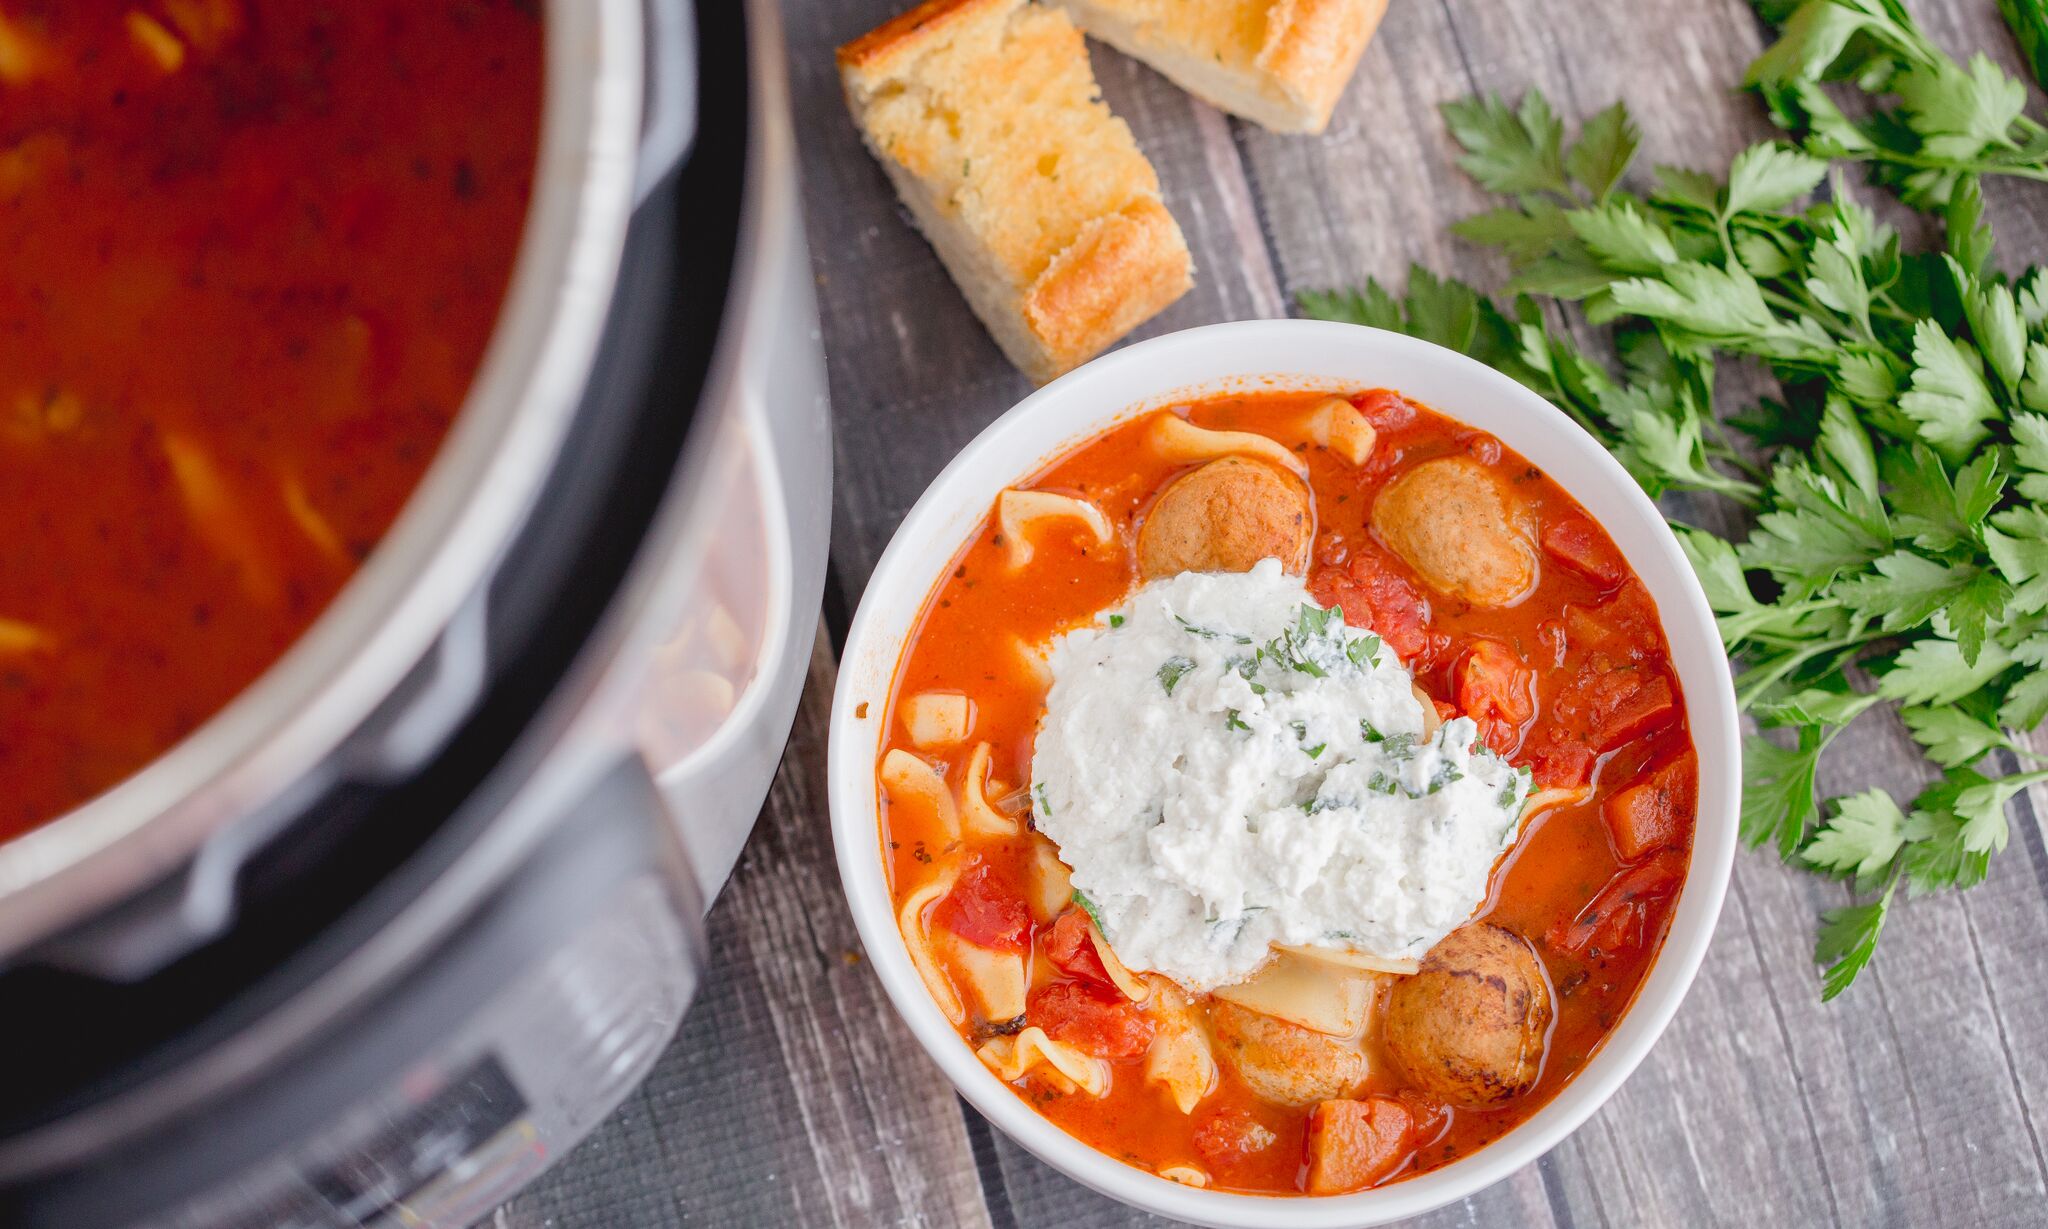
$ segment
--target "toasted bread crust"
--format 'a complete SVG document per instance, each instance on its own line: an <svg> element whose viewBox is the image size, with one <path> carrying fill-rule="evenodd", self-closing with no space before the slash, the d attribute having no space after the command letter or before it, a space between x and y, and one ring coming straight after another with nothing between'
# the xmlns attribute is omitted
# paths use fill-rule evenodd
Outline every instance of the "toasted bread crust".
<svg viewBox="0 0 2048 1229"><path fill-rule="evenodd" d="M1177 298L1192 282L1186 241L1160 199L1157 177L1124 124L1100 101L1081 35L1062 11L1016 0L930 0L841 48L838 59L848 100L862 133L956 282L1012 361L1041 383L1084 361Z"/></svg>
<svg viewBox="0 0 2048 1229"><path fill-rule="evenodd" d="M1197 96L1277 131L1311 133L1323 130L1384 14L1386 0L1234 0L1195 6L1183 0L1055 0L1071 12L1088 33L1145 62Z"/></svg>
<svg viewBox="0 0 2048 1229"><path fill-rule="evenodd" d="M1385 12L1387 0L1276 0L1268 19L1268 37L1255 62L1293 99L1318 117L1314 127L1318 131L1325 126Z"/></svg>
<svg viewBox="0 0 2048 1229"><path fill-rule="evenodd" d="M1170 214L1157 199L1140 199L1120 213L1093 219L1070 246L1058 254L1032 284L1024 299L1026 321L1057 367L1065 369L1079 364L1183 294L1192 285L1189 258L1182 234Z"/></svg>
<svg viewBox="0 0 2048 1229"><path fill-rule="evenodd" d="M998 18L1017 6L1019 0L926 0L837 49L836 59L844 79L851 85L856 77L869 79L903 73L922 51L942 44L973 23Z"/></svg>

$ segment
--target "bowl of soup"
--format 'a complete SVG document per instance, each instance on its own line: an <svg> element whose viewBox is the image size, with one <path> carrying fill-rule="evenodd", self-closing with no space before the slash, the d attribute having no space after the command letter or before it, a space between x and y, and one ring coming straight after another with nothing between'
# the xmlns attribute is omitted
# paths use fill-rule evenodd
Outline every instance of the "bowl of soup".
<svg viewBox="0 0 2048 1229"><path fill-rule="evenodd" d="M832 718L830 801L841 875L874 967L912 1032L973 1105L1031 1152L1098 1191L1152 1211L1207 1225L1347 1225L1390 1221L1459 1199L1534 1160L1597 1110L1643 1057L1678 1007L1713 933L1735 848L1740 749L1732 684L1706 599L1656 507L1596 441L1532 391L1464 356L1414 339L1339 323L1270 320L1199 328L1126 348L1041 389L990 426L929 486L880 560L846 642Z"/></svg>

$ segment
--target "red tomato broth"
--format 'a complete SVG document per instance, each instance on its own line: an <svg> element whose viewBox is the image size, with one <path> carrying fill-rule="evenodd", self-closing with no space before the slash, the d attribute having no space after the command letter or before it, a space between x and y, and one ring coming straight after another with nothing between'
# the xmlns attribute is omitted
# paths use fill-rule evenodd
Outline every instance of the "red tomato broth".
<svg viewBox="0 0 2048 1229"><path fill-rule="evenodd" d="M0 650L0 840L41 823L114 785L207 719L269 665L317 616L393 522L462 403L495 323L524 222L538 144L542 55L538 12L519 0L363 0L342 6L290 0L0 0L0 34L27 48L26 71L0 90L0 406L0 522L18 528L0 540L0 615L43 636L28 652Z"/></svg>
<svg viewBox="0 0 2048 1229"><path fill-rule="evenodd" d="M1410 1154L1383 1182L1434 1169L1502 1136L1554 1097L1597 1050L1631 1004L1661 944L1677 889L1631 897L1601 935L1627 938L1613 949L1559 950L1546 937L1569 932L1612 881L1627 877L1601 809L1608 799L1693 745L1654 606L1604 532L1566 492L1495 439L1383 389L1351 397L1379 430L1374 452L1360 468L1303 439L1299 423L1328 394L1262 393L1175 407L1199 426L1262 433L1287 443L1307 465L1318 524L1308 586L1320 602L1344 605L1353 623L1390 593L1420 599L1421 619L1405 636L1375 626L1442 708L1456 706L1459 663L1482 640L1507 646L1533 673L1533 715L1501 736L1501 749L1518 765L1548 756L1566 782L1580 763L1593 788L1588 798L1535 813L1494 872L1489 897L1474 916L1528 937L1543 961L1555 1012L1535 1087L1497 1108L1442 1107L1413 1090L1368 1034L1369 1079L1353 1096L1398 1095L1417 1121ZM1130 544L1155 493L1190 466L1162 460L1146 442L1147 414L1082 443L1018 486L1092 499L1117 530L1113 542L1097 547L1086 533L1045 532L1025 570L1009 573L1000 531L989 517L931 595L896 670L885 750L899 746L937 765L957 790L975 743L992 743L991 801L1030 778L1030 755L1045 691L1013 645L1043 643L1122 602L1137 583ZM1218 1087L1187 1116L1142 1075L1142 1058L1116 1060L1106 1096L1057 1090L1027 1074L1013 1089L1053 1122L1099 1151L1146 1169L1199 1164L1219 1190L1289 1195L1306 1189L1310 1106L1284 1106L1259 1099L1219 1053ZM1507 479L1548 539L1534 592L1509 609L1476 607L1435 591L1375 539L1367 522L1373 498L1392 478L1426 459L1467 452ZM1669 720L1609 746L1589 746L1584 719L1562 720L1553 710L1582 701L1584 671L1653 676L1670 688ZM935 862L955 855L925 815L896 806L878 789L885 863L897 904L929 878ZM976 704L975 729L957 748L918 751L896 715L901 698L924 691L965 692ZM1063 969L1045 954L1054 919L1037 919L1028 972L1032 991L1087 975ZM974 845L982 859L1010 859L1016 882L1029 882L1033 836ZM1253 1121L1275 1136L1267 1147L1217 1163L1219 1140ZM1681 837L1656 868L1685 870L1696 798L1684 800ZM1593 615L1573 622L1605 655L1571 640L1566 618L1574 607ZM961 1035L973 1046L1001 1030L970 1020Z"/></svg>

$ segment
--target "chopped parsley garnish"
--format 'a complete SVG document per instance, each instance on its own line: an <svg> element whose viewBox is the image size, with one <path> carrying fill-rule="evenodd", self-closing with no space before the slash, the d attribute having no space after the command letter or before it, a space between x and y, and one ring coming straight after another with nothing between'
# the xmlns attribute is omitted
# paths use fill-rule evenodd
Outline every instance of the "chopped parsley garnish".
<svg viewBox="0 0 2048 1229"><path fill-rule="evenodd" d="M1376 654L1381 644L1380 637L1369 634L1357 638L1348 640L1346 644L1346 655L1354 666L1362 670L1368 669L1377 664Z"/></svg>
<svg viewBox="0 0 2048 1229"><path fill-rule="evenodd" d="M1225 730L1249 731L1250 727L1242 720L1239 709L1231 708L1226 711Z"/></svg>
<svg viewBox="0 0 2048 1229"><path fill-rule="evenodd" d="M1308 650L1319 642L1329 646L1332 656L1346 652L1341 643L1343 625L1341 608L1321 608L1306 603L1298 609L1296 625L1260 647L1259 656L1316 678L1327 678L1328 671Z"/></svg>
<svg viewBox="0 0 2048 1229"><path fill-rule="evenodd" d="M1387 776L1382 770L1375 770L1371 775L1366 784L1367 789L1373 792L1391 796L1401 792L1398 782Z"/></svg>
<svg viewBox="0 0 2048 1229"><path fill-rule="evenodd" d="M1176 655L1162 664L1156 675L1166 694L1170 696L1178 683L1196 664L1191 658Z"/></svg>
<svg viewBox="0 0 2048 1229"><path fill-rule="evenodd" d="M1361 736L1367 743L1376 743L1383 742L1386 736L1372 724L1370 720L1361 718L1360 723Z"/></svg>
<svg viewBox="0 0 2048 1229"><path fill-rule="evenodd" d="M1228 666L1247 682L1254 695L1265 695L1268 689L1254 679L1259 665L1261 654L1256 653L1250 657L1236 657L1229 660Z"/></svg>
<svg viewBox="0 0 2048 1229"><path fill-rule="evenodd" d="M1301 641L1326 635L1333 621L1342 627L1342 607L1320 608L1305 604L1300 607L1295 632Z"/></svg>
<svg viewBox="0 0 2048 1229"><path fill-rule="evenodd" d="M1384 737L1381 741L1383 753L1393 760L1405 760L1413 758L1418 735L1411 733L1406 733Z"/></svg>
<svg viewBox="0 0 2048 1229"><path fill-rule="evenodd" d="M1190 634L1199 638L1211 640L1226 636L1236 643L1247 645L1253 643L1251 637L1235 633L1225 633L1195 624L1176 613L1174 617L1179 625Z"/></svg>
<svg viewBox="0 0 2048 1229"><path fill-rule="evenodd" d="M1054 814L1046 797L1046 783L1040 782L1033 786L1033 795L1044 815L1049 818Z"/></svg>
<svg viewBox="0 0 2048 1229"><path fill-rule="evenodd" d="M1312 759L1319 758L1320 754L1326 749L1327 744L1318 744L1313 747L1304 748L1306 754Z"/></svg>
<svg viewBox="0 0 2048 1229"><path fill-rule="evenodd" d="M1450 784L1463 778L1464 774L1447 758L1432 776L1424 791L1424 796L1434 794Z"/></svg>
<svg viewBox="0 0 2048 1229"><path fill-rule="evenodd" d="M1095 925L1098 931L1103 930L1103 923L1099 908L1087 895L1079 890L1075 890L1072 895L1072 902L1084 911Z"/></svg>
<svg viewBox="0 0 2048 1229"><path fill-rule="evenodd" d="M1118 614L1112 614L1108 616L1108 624L1110 628L1114 629L1122 627L1126 621L1125 616Z"/></svg>

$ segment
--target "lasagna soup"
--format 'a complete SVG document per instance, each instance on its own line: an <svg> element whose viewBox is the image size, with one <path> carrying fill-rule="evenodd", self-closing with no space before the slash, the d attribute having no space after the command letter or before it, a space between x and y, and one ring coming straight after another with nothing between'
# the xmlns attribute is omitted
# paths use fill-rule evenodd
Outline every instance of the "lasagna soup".
<svg viewBox="0 0 2048 1229"><path fill-rule="evenodd" d="M0 526L0 840L39 824L117 783L205 720L276 659L322 610L394 520L463 401L491 332L519 242L537 150L541 87L541 24L529 0L0 0Z"/></svg>
<svg viewBox="0 0 2048 1229"><path fill-rule="evenodd" d="M1506 1133L1570 1081L1626 1011L1661 944L1690 856L1698 767L1656 608L1608 536L1558 485L1497 441L1389 390L1350 395L1259 392L1144 414L1109 430L993 500L991 515L930 597L898 669L877 777L886 863L903 938L935 1002L994 1074L1060 1127L1106 1154L1188 1184L1261 1194L1348 1193L1437 1168Z"/></svg>

